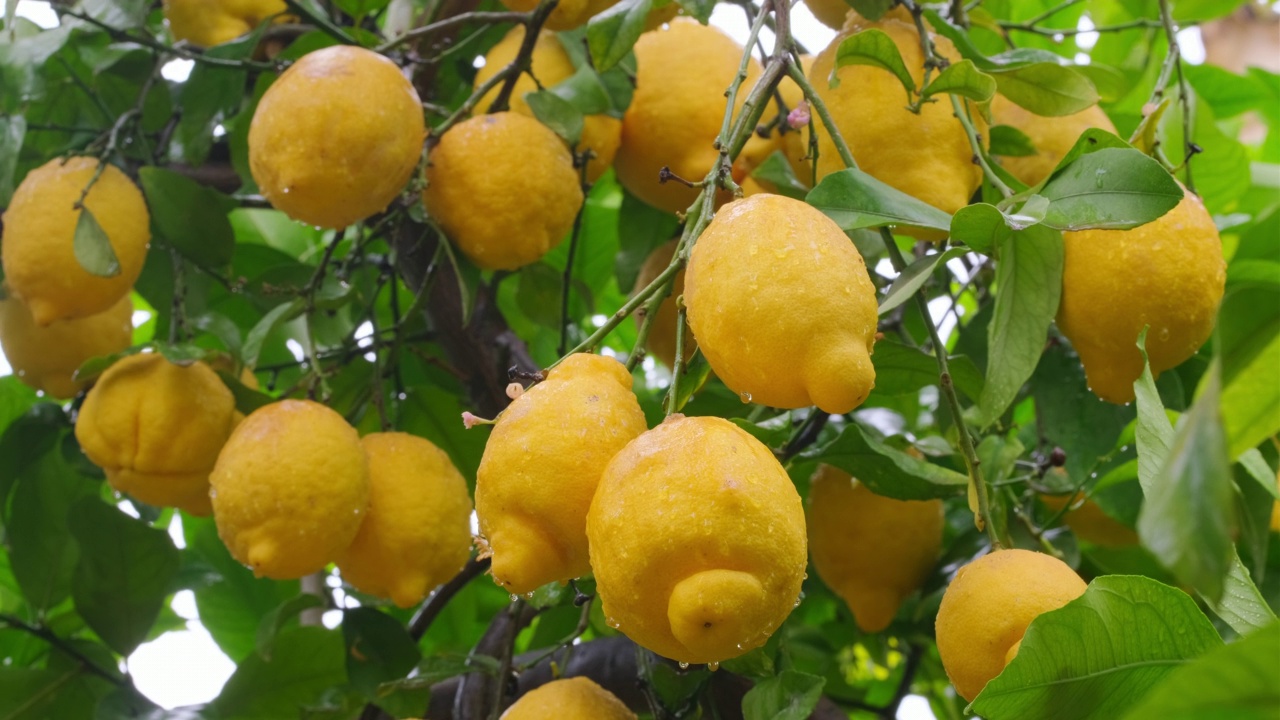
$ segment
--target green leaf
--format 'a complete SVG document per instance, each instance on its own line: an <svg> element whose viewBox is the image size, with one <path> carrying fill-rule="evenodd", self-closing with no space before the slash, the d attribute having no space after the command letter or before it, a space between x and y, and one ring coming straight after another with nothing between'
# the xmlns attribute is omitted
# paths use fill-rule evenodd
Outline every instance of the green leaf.
<svg viewBox="0 0 1280 720"><path fill-rule="evenodd" d="M299 583L295 581L277 581L255 578L252 572L232 558L219 537L213 519L183 516L183 527L187 548L184 554L185 572L202 572L209 581L194 587L197 608L201 622L221 649L234 661L241 662L255 653L258 634L263 618L275 611L283 603L299 594Z"/></svg>
<svg viewBox="0 0 1280 720"><path fill-rule="evenodd" d="M1238 634L1246 634L1276 622L1276 615L1253 582L1233 546L1231 550L1232 557L1225 579L1222 599L1216 603L1208 603L1212 611Z"/></svg>
<svg viewBox="0 0 1280 720"><path fill-rule="evenodd" d="M936 268L943 265L953 258L962 256L968 252L968 248L952 248L944 252L932 254L918 259L902 271L894 281L880 302L878 314L884 315L908 300L927 282Z"/></svg>
<svg viewBox="0 0 1280 720"><path fill-rule="evenodd" d="M982 68L993 75L1000 93L1016 104L1038 115L1056 117L1078 113L1096 104L1099 99L1098 93L1090 80L1078 70L1052 62L1038 62L1029 64L1006 67Z"/></svg>
<svg viewBox="0 0 1280 720"><path fill-rule="evenodd" d="M1006 235L1009 228L1005 215L995 206L985 203L976 203L962 208L951 218L950 233L951 239L956 242L961 242L978 252L989 255L993 254L997 245Z"/></svg>
<svg viewBox="0 0 1280 720"><path fill-rule="evenodd" d="M525 94L525 100L538 120L551 129L572 147L576 147L580 141L583 130L584 115L568 101L556 94L545 90Z"/></svg>
<svg viewBox="0 0 1280 720"><path fill-rule="evenodd" d="M1132 148L1129 144L1114 134L1098 128L1089 128L1083 132L1072 147L1062 158L1046 180L1049 180L1069 166L1082 156L1103 150L1112 148L1125 149Z"/></svg>
<svg viewBox="0 0 1280 720"><path fill-rule="evenodd" d="M1059 720L1118 717L1178 667L1222 644L1216 631L1191 598L1181 591L1142 576L1113 575L1096 578L1081 597L1032 621L1023 637L1017 654L1000 675L988 683L971 705L973 712L989 718L1053 718Z"/></svg>
<svg viewBox="0 0 1280 720"><path fill-rule="evenodd" d="M148 201L154 227L163 240L197 265L206 268L218 268L229 264L234 252L235 236L227 214L239 204L230 198L177 173L155 167L144 167L139 172L140 183Z"/></svg>
<svg viewBox="0 0 1280 720"><path fill-rule="evenodd" d="M50 706L58 700L60 690L65 692L65 687L80 671L76 669L61 671L44 669L2 666L0 670L0 716L10 720L44 720L53 716L49 715Z"/></svg>
<svg viewBox="0 0 1280 720"><path fill-rule="evenodd" d="M1043 223L1064 232L1091 228L1130 229L1159 218L1179 203L1183 196L1182 188L1154 159L1134 149L1108 148L1082 155L1052 176L1038 193L1051 201Z"/></svg>
<svg viewBox="0 0 1280 720"><path fill-rule="evenodd" d="M1138 344L1144 359L1144 369L1138 380L1134 382L1137 412L1137 424L1135 430L1135 440L1138 458L1138 477L1144 492L1153 492L1160 481L1158 474L1173 444L1174 432L1166 414L1146 358L1145 342L1148 330L1144 328L1139 337Z"/></svg>
<svg viewBox="0 0 1280 720"><path fill-rule="evenodd" d="M715 0L674 0L683 9L686 14L695 19L700 23L705 25L709 22L711 14L716 4Z"/></svg>
<svg viewBox="0 0 1280 720"><path fill-rule="evenodd" d="M193 167L204 164L214 142L213 133L219 121L235 114L243 100L247 74L245 70L217 66L206 63L197 63L186 82L182 84L178 102L182 111L173 135L171 156L180 158ZM223 56L225 45L205 52L210 55Z"/></svg>
<svg viewBox="0 0 1280 720"><path fill-rule="evenodd" d="M587 26L587 43L595 68L601 72L608 71L620 62L630 52L645 27L649 13L653 6L653 0L624 0L590 19Z"/></svg>
<svg viewBox="0 0 1280 720"><path fill-rule="evenodd" d="M346 610L343 615L342 632L347 649L346 666L348 678L352 685L370 697L374 696L382 683L404 678L421 658L421 652L402 624L388 615L373 608L363 607Z"/></svg>
<svg viewBox="0 0 1280 720"><path fill-rule="evenodd" d="M916 392L925 387L939 385L939 371L936 357L917 348L907 346L889 339L877 341L875 346L874 359L876 374L876 383L873 393L889 396ZM970 398L975 400L980 396L983 383L982 374L967 356L954 355L949 358L949 368L954 386Z"/></svg>
<svg viewBox="0 0 1280 720"><path fill-rule="evenodd" d="M265 615L258 627L256 638L256 653L263 660L270 661L275 642L282 629L292 620L308 609L325 606L323 598L311 593L302 593L285 601Z"/></svg>
<svg viewBox="0 0 1280 720"><path fill-rule="evenodd" d="M945 231L950 230L951 218L948 214L894 188L857 169L849 168L828 175L808 194L807 202L831 218L846 232L863 228L903 225Z"/></svg>
<svg viewBox="0 0 1280 720"><path fill-rule="evenodd" d="M473 483L488 433L479 427L468 431L461 421L461 414L466 408L462 406L458 395L434 384L410 387L401 405L400 429L426 438L445 451L469 483Z"/></svg>
<svg viewBox="0 0 1280 720"><path fill-rule="evenodd" d="M675 236L679 223L675 216L657 209L639 200L629 193L624 192L617 217L617 226L620 249L615 261L615 275L619 289L629 293L633 288L640 269L647 258L655 249Z"/></svg>
<svg viewBox="0 0 1280 720"><path fill-rule="evenodd" d="M1280 285L1258 283L1229 289L1219 312L1217 333L1218 352L1222 365L1222 418L1226 428L1229 458L1237 458L1280 430L1280 383L1276 383L1276 368L1280 367Z"/></svg>
<svg viewBox="0 0 1280 720"><path fill-rule="evenodd" d="M867 65L885 70L896 76L903 86L909 103L916 90L914 79L906 66L896 45L888 35L881 30L872 28L849 35L839 45L829 79L830 87L835 88L839 86L838 71L844 67L854 65Z"/></svg>
<svg viewBox="0 0 1280 720"><path fill-rule="evenodd" d="M272 659L267 661L252 653L242 661L217 698L207 707L221 720L275 720L298 717L300 708L315 703L326 689L343 684L347 680L344 665L344 648L341 636L336 632L316 627L298 627L282 632L278 638Z"/></svg>
<svg viewBox="0 0 1280 720"><path fill-rule="evenodd" d="M698 350L689 360L685 369L677 395L675 408L677 413L684 407L697 391L701 389L711 372L711 367L703 354ZM685 343L693 342L692 332L686 328Z"/></svg>
<svg viewBox="0 0 1280 720"><path fill-rule="evenodd" d="M481 281L480 270L464 255L456 251L451 241L441 237L440 242L445 254L449 261L450 269L459 288L459 293L462 300L462 320L464 325L468 323L475 305L477 295Z"/></svg>
<svg viewBox="0 0 1280 720"><path fill-rule="evenodd" d="M799 200L804 200L809 190L808 186L796 177L794 170L781 150L772 153L758 166L752 171L751 176L771 186L775 193Z"/></svg>
<svg viewBox="0 0 1280 720"><path fill-rule="evenodd" d="M1125 716L1126 720L1197 720L1204 718L1264 719L1274 715L1275 708L1280 707L1280 624L1273 624L1235 642L1212 650L1188 664L1173 671Z"/></svg>
<svg viewBox="0 0 1280 720"><path fill-rule="evenodd" d="M903 500L920 500L953 496L965 490L969 482L968 476L915 457L874 438L857 423L849 423L836 438L826 444L802 453L802 457L823 462L849 472L876 494Z"/></svg>
<svg viewBox="0 0 1280 720"><path fill-rule="evenodd" d="M278 305L261 318L255 326L248 332L241 349L241 360L245 365L252 367L256 366L262 347L270 333L281 324L301 315L305 308L305 302L301 297Z"/></svg>
<svg viewBox="0 0 1280 720"><path fill-rule="evenodd" d="M337 0L336 4L345 12L352 17L358 20L372 14L380 12L389 5L390 0Z"/></svg>
<svg viewBox="0 0 1280 720"><path fill-rule="evenodd" d="M11 495L5 519L5 526L9 557L13 574L29 604L36 609L50 609L67 597L71 590L73 575L80 551L68 521L71 509L80 499L97 495L99 484L72 471L59 452L48 452L21 469Z"/></svg>
<svg viewBox="0 0 1280 720"><path fill-rule="evenodd" d="M72 591L77 611L104 642L121 655L129 655L147 636L159 614L179 566L179 553L166 532L129 516L95 498L84 498L71 509L70 528L80 546L80 557L73 580Z"/></svg>
<svg viewBox="0 0 1280 720"><path fill-rule="evenodd" d="M996 90L996 82L993 77L977 69L972 61L967 59L950 65L939 74L922 92L923 97L944 93L959 95L978 102L986 102L992 98Z"/></svg>
<svg viewBox="0 0 1280 720"><path fill-rule="evenodd" d="M743 697L742 709L745 720L803 720L809 717L821 698L826 679L821 677L793 670L785 670L777 675L758 683Z"/></svg>
<svg viewBox="0 0 1280 720"><path fill-rule="evenodd" d="M26 118L21 115L0 117L0 207L8 207L15 188L14 176L27 128Z"/></svg>
<svg viewBox="0 0 1280 720"><path fill-rule="evenodd" d="M1218 371L1215 367L1210 370L1200 396L1181 422L1157 475L1159 481L1143 484L1145 499L1137 524L1142 543L1181 581L1193 587L1213 603L1219 602L1223 594L1224 581L1233 553L1234 512L1232 482L1220 412Z"/></svg>
<svg viewBox="0 0 1280 720"><path fill-rule="evenodd" d="M999 418L1017 397L1022 387L1034 372L1043 352L1049 327L1055 317L1060 299L1064 258L1063 241L1060 233L1042 226L1032 226L1025 230L1009 233L1001 243L996 266L996 295L994 315L988 329L988 364L985 384L978 404L977 425L986 427Z"/></svg>
<svg viewBox="0 0 1280 720"><path fill-rule="evenodd" d="M994 156L1015 157L1035 156L1038 152L1029 136L1013 126L1005 125L995 125L990 127L988 132L989 146L989 153Z"/></svg>
<svg viewBox="0 0 1280 720"><path fill-rule="evenodd" d="M236 409L241 413L247 415L258 409L276 401L276 398L244 385L239 378L225 371L219 371L218 374L223 383L232 393L235 399Z"/></svg>
<svg viewBox="0 0 1280 720"><path fill-rule="evenodd" d="M1118 406L1101 400L1088 389L1080 360L1062 343L1054 343L1042 356L1031 381L1031 391L1035 402L1036 420L1040 433L1051 447L1061 447L1065 452L1065 469L1073 486L1085 482L1098 466L1102 458L1110 453L1122 431L1135 415L1133 407Z"/></svg>
<svg viewBox="0 0 1280 720"><path fill-rule="evenodd" d="M560 326L560 306L562 294L563 274L545 263L539 262L521 268L517 275L518 279L516 298L521 309L529 318L549 329L558 330Z"/></svg>
<svg viewBox="0 0 1280 720"><path fill-rule="evenodd" d="M78 263L86 272L99 277L113 277L121 274L121 266L106 234L88 207L84 207L81 211L75 228L73 250Z"/></svg>

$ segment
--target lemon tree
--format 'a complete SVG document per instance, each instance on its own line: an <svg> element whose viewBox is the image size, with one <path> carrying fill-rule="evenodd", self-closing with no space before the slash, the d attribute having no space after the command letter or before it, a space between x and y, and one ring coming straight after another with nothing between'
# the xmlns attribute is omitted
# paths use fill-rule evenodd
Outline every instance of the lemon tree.
<svg viewBox="0 0 1280 720"><path fill-rule="evenodd" d="M987 718L991 720L1273 719L1280 710L1280 93L1277 10L1254 0L805 0L330 0L59 0L47 5L18 0L0 14L0 348L10 373L0 377L0 718L8 720L421 720ZM203 654L166 650L207 632Z"/></svg>

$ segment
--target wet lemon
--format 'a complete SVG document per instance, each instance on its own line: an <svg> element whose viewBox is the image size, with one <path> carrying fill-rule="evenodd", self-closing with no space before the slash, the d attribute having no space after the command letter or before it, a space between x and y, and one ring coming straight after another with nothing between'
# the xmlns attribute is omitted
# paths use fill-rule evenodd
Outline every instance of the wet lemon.
<svg viewBox="0 0 1280 720"><path fill-rule="evenodd" d="M43 328L36 325L28 308L19 299L0 300L0 345L15 375L29 386L57 398L70 398L86 386L87 382L73 380L74 372L86 361L95 357L110 355L128 348L132 342L132 319L133 303L127 294L105 312L74 320L57 321Z"/></svg>

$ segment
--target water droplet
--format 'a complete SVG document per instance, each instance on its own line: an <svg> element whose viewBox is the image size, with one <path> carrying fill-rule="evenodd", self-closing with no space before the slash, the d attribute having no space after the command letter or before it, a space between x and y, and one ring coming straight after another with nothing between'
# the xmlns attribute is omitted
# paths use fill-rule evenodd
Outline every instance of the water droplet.
<svg viewBox="0 0 1280 720"><path fill-rule="evenodd" d="M524 597L527 599L532 599L534 594L531 590L530 592L525 593Z"/></svg>
<svg viewBox="0 0 1280 720"><path fill-rule="evenodd" d="M615 619L611 617L606 617L606 624L611 628L616 630L620 628L620 623Z"/></svg>
<svg viewBox="0 0 1280 720"><path fill-rule="evenodd" d="M1164 327L1159 330L1158 337L1161 342L1168 342L1170 335L1170 330L1168 327Z"/></svg>
<svg viewBox="0 0 1280 720"><path fill-rule="evenodd" d="M515 602L519 600L520 599L519 595L515 594L511 594L509 597L511 602Z"/></svg>
<svg viewBox="0 0 1280 720"><path fill-rule="evenodd" d="M720 662L708 662L707 665L707 669L712 672L714 672L718 670L720 666Z"/></svg>
<svg viewBox="0 0 1280 720"><path fill-rule="evenodd" d="M744 404L748 404L752 402L752 394L747 392L740 393L740 398Z"/></svg>
<svg viewBox="0 0 1280 720"><path fill-rule="evenodd" d="M688 662L683 662L683 661L678 663L680 669L682 670L686 670L690 667Z"/></svg>

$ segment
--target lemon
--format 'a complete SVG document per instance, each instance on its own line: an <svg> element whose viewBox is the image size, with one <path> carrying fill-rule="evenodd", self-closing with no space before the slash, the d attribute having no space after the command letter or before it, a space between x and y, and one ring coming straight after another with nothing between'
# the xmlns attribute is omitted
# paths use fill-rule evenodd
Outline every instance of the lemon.
<svg viewBox="0 0 1280 720"><path fill-rule="evenodd" d="M527 593L546 583L574 578L589 572L585 517L606 464L616 452L646 429L644 416L631 389L632 377L616 359L581 353L573 354L547 373L546 379L525 391L500 415L487 442L477 474L476 507L481 532L492 554L492 572L495 582L512 594Z"/></svg>
<svg viewBox="0 0 1280 720"><path fill-rule="evenodd" d="M527 693L518 700L501 716L501 720L635 720L636 716L617 697L586 677L574 677L550 682Z"/></svg>
<svg viewBox="0 0 1280 720"><path fill-rule="evenodd" d="M1046 178L1074 145L1082 133L1091 128L1099 128L1115 134L1116 129L1104 111L1095 105L1075 114L1061 117L1045 117L1034 114L1002 96L997 94L990 105L994 124L1010 126L1026 134L1037 151L1035 155L1016 157L1000 157L1001 165L1020 181L1029 186L1034 186Z"/></svg>
<svg viewBox="0 0 1280 720"><path fill-rule="evenodd" d="M141 272L150 239L150 219L143 195L127 176L113 165L103 164L101 174L94 182L99 163L95 158L75 157L65 160L57 158L28 173L15 192L3 217L3 265L9 292L26 303L37 326L44 327L56 321L83 318L105 312L127 295ZM83 191L93 182L84 203L104 232L119 263L119 272L110 278L94 275L82 268L74 253L74 238L81 213L75 206Z"/></svg>
<svg viewBox="0 0 1280 720"><path fill-rule="evenodd" d="M322 570L351 545L368 510L370 493L369 464L356 431L338 413L314 401L285 400L260 407L237 426L223 449L211 476L213 511L219 535L234 558L250 567L259 578L294 579Z"/></svg>
<svg viewBox="0 0 1280 720"><path fill-rule="evenodd" d="M429 156L428 185L422 195L427 210L450 238L480 268L513 270L537 261L568 235L584 196L569 150L555 133L530 117L512 111L474 117L447 130Z"/></svg>
<svg viewBox="0 0 1280 720"><path fill-rule="evenodd" d="M163 0L164 17L175 40L185 41L198 46L208 47L222 44L248 33L263 21L286 11L286 4L280 0Z"/></svg>
<svg viewBox="0 0 1280 720"><path fill-rule="evenodd" d="M1134 400L1133 383L1140 377L1144 363L1135 342L1144 327L1149 327L1145 345L1154 377L1192 357L1212 332L1225 284L1225 267L1219 234L1213 221L1200 199L1188 191L1178 205L1159 219L1130 230L1092 230L1064 233L1065 259L1061 302L1056 324L1080 355L1090 388L1100 399L1119 404Z"/></svg>
<svg viewBox="0 0 1280 720"><path fill-rule="evenodd" d="M843 26L852 7L844 0L804 0L805 4L816 18L826 26L839 31Z"/></svg>
<svg viewBox="0 0 1280 720"><path fill-rule="evenodd" d="M945 671L961 696L971 702L990 680L1001 673L1033 619L1042 613L1059 608L1083 594L1086 588L1084 581L1065 563L1048 555L1024 550L1012 549L991 553L961 568L945 592L936 619L937 646Z"/></svg>
<svg viewBox="0 0 1280 720"><path fill-rule="evenodd" d="M79 319L55 322L43 328L36 325L28 308L21 301L14 299L0 301L0 345L15 374L26 384L53 397L70 398L86 386L86 382L73 380L74 372L86 361L95 357L108 355L127 349L132 344L132 320L133 304L127 294L107 311Z"/></svg>
<svg viewBox="0 0 1280 720"><path fill-rule="evenodd" d="M714 663L736 657L762 645L781 624L796 604L806 566L805 522L800 498L784 469L766 446L738 427L721 418L673 416L628 444L607 466L588 516L591 562L603 611L609 623L640 645L673 660L689 663Z"/></svg>
<svg viewBox="0 0 1280 720"><path fill-rule="evenodd" d="M309 53L292 65L264 94L253 116L248 137L250 170L261 191L272 205L296 220L320 227L340 229L385 209L405 187L419 161L426 130L419 95L394 63L373 51L346 45L329 47Z"/></svg>
<svg viewBox="0 0 1280 720"><path fill-rule="evenodd" d="M466 483L445 452L427 440L400 432L373 433L360 440L369 461L370 508L353 542L336 561L344 580L363 592L392 600L403 609L418 603L433 588L455 576L467 562L471 548L470 517L472 507Z"/></svg>
<svg viewBox="0 0 1280 720"><path fill-rule="evenodd" d="M585 24L590 18L613 6L619 0L562 0L549 15L544 26L551 30L570 30ZM508 9L520 12L531 12L539 6L541 0L500 0Z"/></svg>
<svg viewBox="0 0 1280 720"><path fill-rule="evenodd" d="M1138 537L1134 530L1108 515L1092 498L1078 499L1062 517L1063 521L1079 539L1104 547L1119 547L1137 545ZM1041 495L1040 498L1047 508L1056 513L1066 507L1071 495Z"/></svg>
<svg viewBox="0 0 1280 720"><path fill-rule="evenodd" d="M569 56L554 33L542 30L534 47L530 60L532 77L522 73L514 85L509 102L510 110L533 118L533 114L524 97L527 93L538 91L539 87L550 88L571 77L576 71ZM579 151L590 150L594 156L587 163L586 180L594 183L611 165L621 139L622 120L604 114L585 115L583 130L578 147ZM517 25L485 55L485 65L476 73L475 84L477 89L515 59L525 34L525 26ZM503 85L499 84L483 96L476 107L486 110L497 97Z"/></svg>
<svg viewBox="0 0 1280 720"><path fill-rule="evenodd" d="M745 400L784 409L816 405L828 413L843 414L862 404L874 385L875 372L870 356L875 340L878 313L874 289L859 252L833 221L806 203L777 195L759 194L728 204L719 211L692 249L684 293L688 320L714 373Z"/></svg>
<svg viewBox="0 0 1280 720"><path fill-rule="evenodd" d="M177 507L196 515L206 515L210 512L209 475L236 422L234 397L212 369L200 362L180 367L156 353L146 353L123 358L104 371L86 397L76 420L75 435L88 458L103 469L111 486L151 505Z"/></svg>
<svg viewBox="0 0 1280 720"><path fill-rule="evenodd" d="M860 169L894 188L951 214L962 208L981 185L982 171L973 161L973 151L962 124L954 117L952 105L946 100L924 104L918 115L907 110L908 97L899 79L887 70L864 65L843 66L838 72L839 87L830 87L829 79L840 43L852 34L869 29L880 29L894 41L918 88L922 81L924 61L916 27L903 19L903 12L890 14L875 24L853 14L841 35L816 57L808 76L850 148ZM846 168L822 122L817 123L818 146L817 171L818 178ZM961 57L948 39L931 35L938 54L955 62ZM986 125L976 111L973 115L979 134L985 134Z"/></svg>
<svg viewBox="0 0 1280 720"><path fill-rule="evenodd" d="M661 304L652 323L646 343L647 351L668 367L673 367L676 351L676 338L678 315L676 300L684 291L685 270L681 269L675 277L671 293ZM640 269L635 285L637 291L643 289L667 268L673 258L679 240L672 240L652 250ZM684 355L686 361L691 358L696 347L692 332L686 327ZM637 314L635 320L638 328L643 323L644 318Z"/></svg>
<svg viewBox="0 0 1280 720"><path fill-rule="evenodd" d="M621 143L613 164L620 184L640 200L671 213L684 212L699 192L676 181L659 183L660 170L665 166L678 176L692 182L702 181L720 157L714 145L722 125L727 104L725 93L737 73L744 49L722 31L686 18L677 18L666 28L643 34L635 45L637 68L635 93L623 119ZM737 96L739 108L762 70L753 57L748 67L747 78Z"/></svg>
<svg viewBox="0 0 1280 720"><path fill-rule="evenodd" d="M943 536L944 516L941 501L902 501L878 495L840 469L823 465L816 472L811 482L807 512L809 544L814 566L824 582L843 598L852 610L859 628L868 633L881 632L891 623L903 601L921 587L938 558Z"/></svg>

